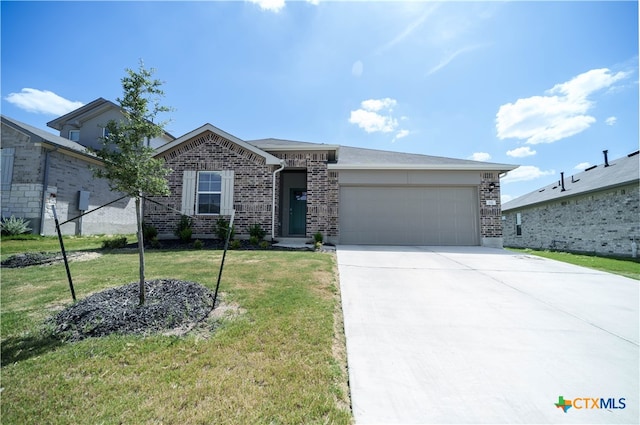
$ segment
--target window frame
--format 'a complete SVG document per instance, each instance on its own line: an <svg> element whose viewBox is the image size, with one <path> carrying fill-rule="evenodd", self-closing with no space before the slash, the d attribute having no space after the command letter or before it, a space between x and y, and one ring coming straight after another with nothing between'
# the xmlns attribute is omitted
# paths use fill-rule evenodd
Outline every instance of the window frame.
<svg viewBox="0 0 640 425"><path fill-rule="evenodd" d="M80 140L80 130L69 130L68 133L68 140L78 143ZM72 134L77 134L77 139L74 140L72 137Z"/></svg>
<svg viewBox="0 0 640 425"><path fill-rule="evenodd" d="M195 195L196 199L195 208L195 215L214 216L221 215L223 201L222 197L223 197L222 193L223 177L222 172L218 171L198 171L196 181L196 191ZM200 195L219 195L218 212L200 212ZM219 179L220 186L218 190L214 191L208 190L209 191L200 190L200 184L202 175L217 175Z"/></svg>
<svg viewBox="0 0 640 425"><path fill-rule="evenodd" d="M516 213L516 222L515 224L516 236L522 236L522 214L520 213Z"/></svg>

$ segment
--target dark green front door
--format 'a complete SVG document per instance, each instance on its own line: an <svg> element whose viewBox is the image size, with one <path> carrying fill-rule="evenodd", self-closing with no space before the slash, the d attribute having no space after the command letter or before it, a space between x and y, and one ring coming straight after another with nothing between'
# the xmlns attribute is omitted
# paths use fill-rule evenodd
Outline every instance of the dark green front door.
<svg viewBox="0 0 640 425"><path fill-rule="evenodd" d="M290 189L289 230L289 235L305 235L306 227L306 205L307 193L306 189Z"/></svg>

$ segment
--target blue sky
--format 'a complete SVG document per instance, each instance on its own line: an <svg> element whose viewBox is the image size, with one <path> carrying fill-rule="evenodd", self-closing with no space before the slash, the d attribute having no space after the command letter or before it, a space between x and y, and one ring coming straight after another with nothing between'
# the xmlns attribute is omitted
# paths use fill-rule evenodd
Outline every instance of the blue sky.
<svg viewBox="0 0 640 425"><path fill-rule="evenodd" d="M120 82L126 68L137 69L140 58L164 83L165 105L173 107L166 130L178 137L208 122L244 140L272 137L522 165L501 181L503 200L513 199L556 180L562 170L569 175L603 162L602 149L608 149L610 160L638 150L638 2L370 2L253 0L220 2L1 2L1 114L47 130L46 122L100 96L115 101L122 93Z"/></svg>

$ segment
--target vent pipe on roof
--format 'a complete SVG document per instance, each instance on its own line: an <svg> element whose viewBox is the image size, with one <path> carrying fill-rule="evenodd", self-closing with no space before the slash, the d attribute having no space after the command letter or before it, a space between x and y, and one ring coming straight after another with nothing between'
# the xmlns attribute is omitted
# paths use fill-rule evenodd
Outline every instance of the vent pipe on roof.
<svg viewBox="0 0 640 425"><path fill-rule="evenodd" d="M563 193L566 189L565 190L564 179L564 172L559 173L561 174L561 190Z"/></svg>
<svg viewBox="0 0 640 425"><path fill-rule="evenodd" d="M608 159L608 150L603 150L604 158L604 166L607 167L609 166Z"/></svg>

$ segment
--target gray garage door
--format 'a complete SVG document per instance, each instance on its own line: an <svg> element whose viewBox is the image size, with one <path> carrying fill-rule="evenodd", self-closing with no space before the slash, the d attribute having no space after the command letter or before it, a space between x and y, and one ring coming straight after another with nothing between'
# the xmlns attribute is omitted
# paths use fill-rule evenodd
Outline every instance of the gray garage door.
<svg viewBox="0 0 640 425"><path fill-rule="evenodd" d="M371 187L341 186L339 211L340 221L340 243L345 244L431 245L479 245L479 218L477 194L477 188L473 187Z"/></svg>

